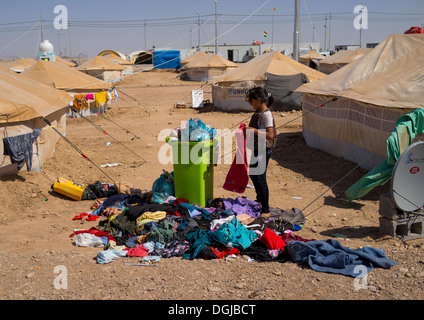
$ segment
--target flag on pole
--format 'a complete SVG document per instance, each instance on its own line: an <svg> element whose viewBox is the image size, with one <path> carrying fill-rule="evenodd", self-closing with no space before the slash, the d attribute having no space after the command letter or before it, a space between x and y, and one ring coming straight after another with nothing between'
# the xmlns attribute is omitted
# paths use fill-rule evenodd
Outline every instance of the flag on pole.
<svg viewBox="0 0 424 320"><path fill-rule="evenodd" d="M264 31L264 37L266 38L268 34L266 33L268 32Z"/></svg>

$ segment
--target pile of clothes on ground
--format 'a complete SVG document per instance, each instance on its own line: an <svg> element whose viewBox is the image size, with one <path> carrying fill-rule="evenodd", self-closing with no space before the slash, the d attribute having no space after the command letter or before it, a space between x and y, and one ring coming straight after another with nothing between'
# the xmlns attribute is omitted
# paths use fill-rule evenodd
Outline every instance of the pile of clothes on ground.
<svg viewBox="0 0 424 320"><path fill-rule="evenodd" d="M304 239L294 233L302 228L306 219L299 209L283 210L279 208L272 208L270 217L260 216L261 204L244 197L238 197L234 199L214 198L204 207L191 203L187 200L170 196L166 201L159 203L152 200L152 192L138 192L129 194L115 194L103 200L96 199L90 207L91 211L74 217L74 220L86 219L90 221L98 221L98 225L87 230L76 230L70 235L76 246L91 246L101 248L96 257L98 264L109 263L123 257L135 257L145 263L157 263L161 258L180 257L184 259L220 259L234 255L246 255L258 262L285 262L290 261L309 264L313 270L355 276L355 267L359 265L364 266L370 271L375 267L389 268L397 263L386 258L382 250L368 247L357 249L349 249L342 246L339 241L332 239L326 240Z"/></svg>

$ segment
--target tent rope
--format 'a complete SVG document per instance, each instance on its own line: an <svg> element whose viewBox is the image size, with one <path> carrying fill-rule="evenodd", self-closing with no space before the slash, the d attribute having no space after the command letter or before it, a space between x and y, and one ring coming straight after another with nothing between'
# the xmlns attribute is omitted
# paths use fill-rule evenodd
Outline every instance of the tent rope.
<svg viewBox="0 0 424 320"><path fill-rule="evenodd" d="M95 127L97 129L104 134L109 136L110 137L115 141L124 147L143 161L143 163L138 166L140 166L146 163L147 161L125 145L107 132L97 124L95 123L91 120L77 112L78 111L72 108L71 109L72 111L80 117L84 119L89 123Z"/></svg>
<svg viewBox="0 0 424 320"><path fill-rule="evenodd" d="M72 147L85 159L92 163L93 165L107 177L116 185L116 184L113 178L112 178L103 170L93 161L85 154L74 144L66 137L53 126L52 125L48 119L44 118L41 118L60 136Z"/></svg>

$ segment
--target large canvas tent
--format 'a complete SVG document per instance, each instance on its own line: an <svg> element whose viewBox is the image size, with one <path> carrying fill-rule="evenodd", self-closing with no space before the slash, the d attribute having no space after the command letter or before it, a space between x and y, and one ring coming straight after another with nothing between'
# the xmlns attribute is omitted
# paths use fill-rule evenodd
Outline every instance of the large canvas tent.
<svg viewBox="0 0 424 320"><path fill-rule="evenodd" d="M197 58L185 65L188 80L197 81L205 81L209 80L214 77L221 75L238 67L238 64L230 61L218 55L218 54L209 53Z"/></svg>
<svg viewBox="0 0 424 320"><path fill-rule="evenodd" d="M92 101L87 99L87 105L79 110L83 115L89 115L106 112L108 105L108 101L104 102L105 93L113 86L109 83L98 79L69 67L59 62L38 61L35 65L22 73L21 76L31 79L57 89L66 91L75 97L84 96L91 94L96 98ZM99 95L100 99L97 99L96 95Z"/></svg>
<svg viewBox="0 0 424 320"><path fill-rule="evenodd" d="M13 71L13 72L20 73L24 71L32 66L37 62L35 59L31 58L23 58L18 60L17 60L12 63L9 65L9 69Z"/></svg>
<svg viewBox="0 0 424 320"><path fill-rule="evenodd" d="M306 84L296 90L303 95L303 136L308 146L348 160L358 164L363 168L370 170L383 161L386 156L386 141L392 131L395 127L395 123L399 117L411 111L424 106L424 82L421 66L424 62L424 37L420 35L391 35L365 56L317 82ZM337 101L329 103L323 107L316 108L334 97L338 97Z"/></svg>
<svg viewBox="0 0 424 320"><path fill-rule="evenodd" d="M329 74L361 58L366 54L372 50L371 48L360 48L353 50L341 50L334 54L324 59L319 61L319 70L324 73Z"/></svg>
<svg viewBox="0 0 424 320"><path fill-rule="evenodd" d="M47 119L57 131L66 136L66 116L68 105L73 100L72 96L67 93L47 86L30 79L27 79L3 67L0 67L0 139L7 138L9 143L13 142L19 145L12 145L12 147L24 148L19 144L19 138L15 141L15 137L33 133L36 130L42 130L34 142L25 149L32 153L32 157L29 155L31 166L27 166L26 161L22 162L21 170L26 170L39 171L44 162L53 155L57 143L61 136L51 128L43 119ZM19 172L18 165L22 160L17 159L5 154L4 143L0 143L0 153L3 158L0 163L0 176L15 174Z"/></svg>
<svg viewBox="0 0 424 320"><path fill-rule="evenodd" d="M246 91L253 86L264 86L277 100L273 106L274 110L287 110L300 109L301 95L294 93L290 95L289 93L301 85L306 82L318 80L326 76L326 75L304 65L278 52L270 52L256 57L248 62L240 65L236 69L229 71L222 75L211 79L213 100L213 104L217 107L225 111L253 111L252 107L245 100Z"/></svg>
<svg viewBox="0 0 424 320"><path fill-rule="evenodd" d="M86 62L82 64L76 68L77 70L99 79L112 83L120 81L123 77L123 72L125 67L119 64L115 63L108 59L102 56L95 56Z"/></svg>

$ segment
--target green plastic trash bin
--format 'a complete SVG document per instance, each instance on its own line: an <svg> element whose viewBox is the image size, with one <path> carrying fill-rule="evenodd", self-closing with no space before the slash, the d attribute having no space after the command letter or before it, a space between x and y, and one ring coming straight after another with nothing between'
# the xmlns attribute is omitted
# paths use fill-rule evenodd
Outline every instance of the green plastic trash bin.
<svg viewBox="0 0 424 320"><path fill-rule="evenodd" d="M205 207L208 200L213 199L214 179L214 140L216 146L217 139L197 142L183 141L171 141L167 142L172 146L172 154L174 174L174 179L175 197L186 199L191 203L199 204L200 206Z"/></svg>

